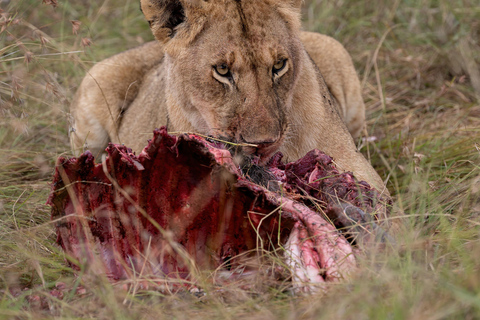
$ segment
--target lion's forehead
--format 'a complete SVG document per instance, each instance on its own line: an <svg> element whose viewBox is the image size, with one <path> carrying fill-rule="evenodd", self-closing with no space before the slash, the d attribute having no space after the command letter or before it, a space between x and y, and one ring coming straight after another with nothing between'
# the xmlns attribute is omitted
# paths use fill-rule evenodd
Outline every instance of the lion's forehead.
<svg viewBox="0 0 480 320"><path fill-rule="evenodd" d="M227 31L231 37L237 38L241 36L245 39L250 39L253 41L259 41L273 34L285 31L287 22L283 20L275 6L272 6L271 1L259 0L227 0L218 5L215 5L210 13L211 23L215 24ZM284 23L284 28L281 27Z"/></svg>
<svg viewBox="0 0 480 320"><path fill-rule="evenodd" d="M211 14L211 27L216 30L217 37L215 37L218 44L214 47L217 52L215 56L220 59L224 58L229 62L235 62L235 64L249 64L253 65L266 64L270 64L276 60L287 55L288 43L287 27L285 22L281 18L268 1L256 0L246 0L240 1L232 0L222 1L223 6L221 6Z"/></svg>

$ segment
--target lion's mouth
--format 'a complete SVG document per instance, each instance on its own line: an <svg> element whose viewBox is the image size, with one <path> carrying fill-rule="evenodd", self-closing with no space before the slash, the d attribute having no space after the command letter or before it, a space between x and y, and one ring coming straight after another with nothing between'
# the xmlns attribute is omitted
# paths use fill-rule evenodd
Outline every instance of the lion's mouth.
<svg viewBox="0 0 480 320"><path fill-rule="evenodd" d="M255 164L262 166L266 165L270 160L281 148L286 138L286 134L288 130L288 125L279 125L278 130L275 130L261 133L254 130L242 130L237 124L224 129L217 128L212 130L209 135L213 141L217 140L222 142L227 143L226 147L237 159L247 159L249 163L252 162ZM242 166L241 160L238 165Z"/></svg>
<svg viewBox="0 0 480 320"><path fill-rule="evenodd" d="M271 159L279 150L282 145L284 140L284 136L282 135L273 142L259 143L251 144L239 143L240 148L240 152L244 157L248 158L249 162L262 166L265 166Z"/></svg>
<svg viewBox="0 0 480 320"><path fill-rule="evenodd" d="M245 163L253 163L261 166L265 166L279 150L283 143L284 139L284 134L281 135L272 142L257 142L253 143L245 142L245 141L240 134L239 137L231 137L226 135L212 134L208 140L213 142L216 141L227 142L226 148L231 152L237 165L241 167Z"/></svg>
<svg viewBox="0 0 480 320"><path fill-rule="evenodd" d="M274 144L261 144L256 147L250 147L248 146L242 147L242 150L245 155L250 157L253 162L258 164L262 166L266 165L269 161L278 151L282 143L278 142Z"/></svg>

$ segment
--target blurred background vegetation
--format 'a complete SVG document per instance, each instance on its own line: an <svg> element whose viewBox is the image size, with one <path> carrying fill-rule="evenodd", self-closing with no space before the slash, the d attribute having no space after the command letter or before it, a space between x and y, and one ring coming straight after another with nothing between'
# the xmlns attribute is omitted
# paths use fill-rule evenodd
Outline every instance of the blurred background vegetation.
<svg viewBox="0 0 480 320"><path fill-rule="evenodd" d="M189 318L193 317L274 319L278 318L395 319L480 319L480 245L479 241L480 211L480 6L478 1L449 0L305 0L303 7L304 28L330 35L340 41L351 54L362 82L368 121L368 138L358 142L359 147L383 177L395 199L393 221L397 222L397 247L371 252L360 259L357 276L349 283L333 285L328 295L296 297L265 287L252 294L233 287L210 292L201 299L189 294L164 296L155 291L134 295L113 289L109 284L99 280L80 295L75 293L84 280L74 276L65 265L63 254L57 249L46 203L56 157L69 152L68 137L69 103L86 70L102 59L153 39L136 0L0 0L0 316L24 318L158 318ZM47 294L62 282L70 289L61 301ZM43 298L32 302L32 296Z"/></svg>

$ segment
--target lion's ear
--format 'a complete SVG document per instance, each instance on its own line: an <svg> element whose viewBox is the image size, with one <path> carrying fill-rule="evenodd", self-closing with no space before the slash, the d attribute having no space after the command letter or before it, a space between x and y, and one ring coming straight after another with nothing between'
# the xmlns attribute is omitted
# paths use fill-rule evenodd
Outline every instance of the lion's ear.
<svg viewBox="0 0 480 320"><path fill-rule="evenodd" d="M153 34L157 40L165 43L175 35L176 27L183 23L187 18L190 19L190 16L195 14L196 11L201 9L203 4L204 0L140 0L141 4L141 9L147 20L148 21Z"/></svg>

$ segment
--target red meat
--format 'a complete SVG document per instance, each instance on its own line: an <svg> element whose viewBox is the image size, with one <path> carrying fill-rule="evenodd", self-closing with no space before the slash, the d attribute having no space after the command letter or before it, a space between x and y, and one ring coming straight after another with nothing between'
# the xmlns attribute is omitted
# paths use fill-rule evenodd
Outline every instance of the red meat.
<svg viewBox="0 0 480 320"><path fill-rule="evenodd" d="M279 154L272 159L265 169L252 165L241 168L233 161L231 153L223 144L212 142L195 135L169 136L165 128L154 131L154 137L142 153L136 156L127 147L110 144L102 163L97 164L89 151L77 158L59 158L48 203L52 208L52 217L56 222L58 242L66 253L72 266L76 268L86 267L96 273L106 274L112 281L142 277L162 283L184 279L194 284L202 271L214 271L212 279L217 282L239 279L263 267L250 262L260 259L268 253L274 253L282 258L285 263L279 268L288 271L295 287L308 289L327 281L334 281L345 277L355 269L355 260L351 245L373 240L372 235L385 239L386 235L376 223L375 213L385 214L389 202L366 183L357 181L351 173L339 173L329 156L315 150L293 163L283 164Z"/></svg>

